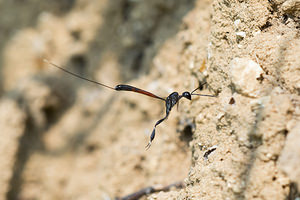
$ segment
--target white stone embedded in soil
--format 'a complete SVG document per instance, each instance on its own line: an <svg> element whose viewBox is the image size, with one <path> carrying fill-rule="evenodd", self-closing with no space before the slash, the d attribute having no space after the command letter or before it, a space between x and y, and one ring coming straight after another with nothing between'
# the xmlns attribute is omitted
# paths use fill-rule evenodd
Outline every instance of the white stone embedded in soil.
<svg viewBox="0 0 300 200"><path fill-rule="evenodd" d="M241 31L242 32L236 32L236 35L241 38L245 38L246 37L246 33Z"/></svg>
<svg viewBox="0 0 300 200"><path fill-rule="evenodd" d="M209 42L207 50L207 59L209 60L212 56L212 42Z"/></svg>
<svg viewBox="0 0 300 200"><path fill-rule="evenodd" d="M258 30L256 32L255 30L252 34L254 35L252 36L256 36L260 34L261 32L262 31Z"/></svg>
<svg viewBox="0 0 300 200"><path fill-rule="evenodd" d="M238 28L241 21L242 20L238 19L234 21L234 24L236 28Z"/></svg>
<svg viewBox="0 0 300 200"><path fill-rule="evenodd" d="M289 0L285 1L282 5L281 8L284 12L292 15L296 17L300 17L300 0Z"/></svg>
<svg viewBox="0 0 300 200"><path fill-rule="evenodd" d="M260 84L258 80L257 80L263 72L262 68L257 63L252 60L248 58L234 58L230 63L230 71L231 77L236 89L243 94L244 94L251 97L255 97L259 94Z"/></svg>

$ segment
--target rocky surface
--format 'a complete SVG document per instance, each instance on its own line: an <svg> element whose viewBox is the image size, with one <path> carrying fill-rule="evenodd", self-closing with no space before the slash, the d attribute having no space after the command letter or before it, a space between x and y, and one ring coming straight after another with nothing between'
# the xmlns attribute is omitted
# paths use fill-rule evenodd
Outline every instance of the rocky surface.
<svg viewBox="0 0 300 200"><path fill-rule="evenodd" d="M0 1L0 88L1 180L0 199L111 199L129 194L151 185L168 185L178 181L184 181L184 188L152 194L142 198L155 199L294 199L299 196L299 166L300 82L300 71L299 4L298 0L280 1L159 0L147 1L118 0L114 1L52 1L48 3L32 0L18 2ZM114 91L94 85L71 76L45 63L42 59L47 59L76 73L111 86L124 83L148 90L164 98L173 91L190 91L204 84L196 93L217 95L217 98L192 96L192 101L181 100L178 109L174 107L168 119L157 127L155 140L148 152L144 149L154 124L165 115L164 102L134 93Z"/></svg>

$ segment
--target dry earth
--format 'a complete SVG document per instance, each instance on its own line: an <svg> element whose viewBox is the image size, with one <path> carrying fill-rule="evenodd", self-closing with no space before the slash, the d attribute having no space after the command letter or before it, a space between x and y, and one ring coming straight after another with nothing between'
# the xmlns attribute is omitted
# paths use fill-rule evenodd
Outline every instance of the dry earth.
<svg viewBox="0 0 300 200"><path fill-rule="evenodd" d="M144 199L300 199L300 76L300 0L240 1L218 0L154 0L150 1L132 0L104 0L4 1L0 1L0 172L0 199L44 200L61 199L114 199L153 185L167 185L179 181L184 181L184 188L147 195ZM164 116L165 109L163 101L128 92L117 92L77 79L43 62L44 57L76 73L112 86L121 83L127 83L165 97L173 91L191 91L206 82L199 94L217 94L217 98L193 96L192 101L181 100L178 110L174 108L167 121L158 126L156 138L148 152L144 149L155 122Z"/></svg>

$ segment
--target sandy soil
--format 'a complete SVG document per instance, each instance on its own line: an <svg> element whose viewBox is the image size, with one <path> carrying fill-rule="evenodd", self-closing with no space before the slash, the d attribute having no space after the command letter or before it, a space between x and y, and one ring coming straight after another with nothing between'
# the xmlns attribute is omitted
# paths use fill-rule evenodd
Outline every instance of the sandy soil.
<svg viewBox="0 0 300 200"><path fill-rule="evenodd" d="M300 39L299 34L300 4L298 0L251 1L165 0L139 1L128 0L76 1L47 1L28 0L24 1L0 1L0 136L0 199L43 199L112 199L130 194L148 186L167 185L180 181L184 183L184 188L143 196L142 199L292 199L300 198L300 125ZM192 96L192 101L182 99L178 109L174 108L168 119L157 127L155 139L149 151L144 149L156 121L165 116L164 101L128 92L117 92L77 79L43 62L45 58L76 73L111 86L121 83L133 85L164 97L174 91L191 91L206 82L198 93L216 95L216 98Z"/></svg>

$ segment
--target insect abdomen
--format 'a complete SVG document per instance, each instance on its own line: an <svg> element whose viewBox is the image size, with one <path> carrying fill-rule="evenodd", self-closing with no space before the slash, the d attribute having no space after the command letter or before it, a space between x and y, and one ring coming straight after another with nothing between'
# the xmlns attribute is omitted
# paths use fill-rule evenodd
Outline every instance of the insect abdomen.
<svg viewBox="0 0 300 200"><path fill-rule="evenodd" d="M146 95L152 97L160 99L164 101L166 100L154 94L144 90L128 85L123 85L123 84L121 85L117 85L115 88L115 90L120 91L130 91L135 92Z"/></svg>

